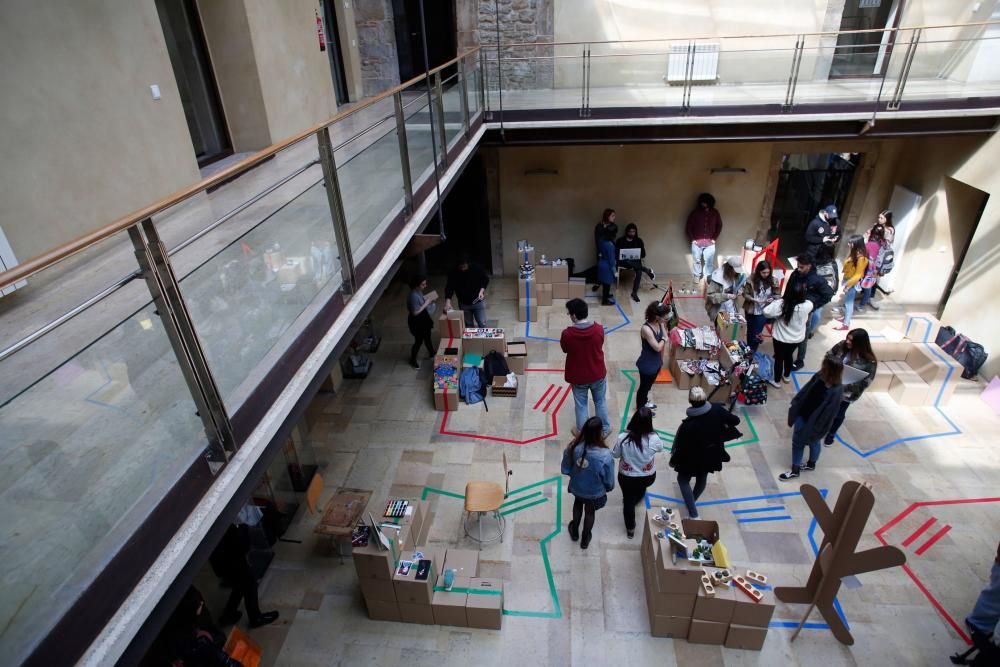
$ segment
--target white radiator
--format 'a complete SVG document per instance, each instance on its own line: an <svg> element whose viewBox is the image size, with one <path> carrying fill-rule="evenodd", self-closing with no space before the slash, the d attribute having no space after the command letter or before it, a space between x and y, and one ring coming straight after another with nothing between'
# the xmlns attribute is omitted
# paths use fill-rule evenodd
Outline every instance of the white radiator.
<svg viewBox="0 0 1000 667"><path fill-rule="evenodd" d="M703 43L695 45L693 65L691 73L691 82L714 83L718 81L718 68L720 45L716 43ZM670 46L668 59L666 80L668 84L683 84L687 71L689 46L685 44L675 44Z"/></svg>

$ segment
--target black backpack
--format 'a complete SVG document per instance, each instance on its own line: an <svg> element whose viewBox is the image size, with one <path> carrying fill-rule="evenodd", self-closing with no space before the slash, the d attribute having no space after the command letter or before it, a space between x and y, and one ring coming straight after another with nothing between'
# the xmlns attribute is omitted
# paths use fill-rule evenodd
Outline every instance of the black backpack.
<svg viewBox="0 0 1000 667"><path fill-rule="evenodd" d="M483 363L483 368L485 372L485 381L487 386L491 385L494 377L499 376L506 377L510 372L509 368L503 356L495 350L488 353L484 358Z"/></svg>

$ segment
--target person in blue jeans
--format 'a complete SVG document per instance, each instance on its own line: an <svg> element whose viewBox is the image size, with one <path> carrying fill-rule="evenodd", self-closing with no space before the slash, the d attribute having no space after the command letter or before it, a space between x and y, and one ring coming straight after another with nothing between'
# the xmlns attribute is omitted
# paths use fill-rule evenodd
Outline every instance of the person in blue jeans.
<svg viewBox="0 0 1000 667"><path fill-rule="evenodd" d="M566 353L564 376L566 382L571 385L574 400L575 414L574 436L580 433L589 416L588 407L588 394L593 396L595 411L603 426L603 437L609 436L611 427L606 405L607 375L603 352L604 336L603 326L588 319L589 311L588 306L583 299L576 298L568 301L565 307L573 324L562 332L560 340L561 349Z"/></svg>
<svg viewBox="0 0 1000 667"><path fill-rule="evenodd" d="M723 463L730 460L723 447L729 433L740 423L740 419L720 404L708 403L706 391L700 387L692 387L689 391L689 408L675 435L672 452L669 464L677 473L677 481L690 518L699 519L696 502L706 487L708 474L721 471ZM691 478L695 478L695 487L691 487Z"/></svg>
<svg viewBox="0 0 1000 667"><path fill-rule="evenodd" d="M744 298L744 307L747 324L746 331L746 342L754 353L762 341L762 335L768 318L763 313L763 309L770 303L781 296L778 281L774 278L771 264L764 259L757 263L751 278L744 283L742 290Z"/></svg>
<svg viewBox="0 0 1000 667"><path fill-rule="evenodd" d="M966 617L965 622L971 631L974 642L978 647L980 638L988 640L995 632L1000 616L1000 543L998 545L997 553L991 569L989 582L981 592L971 613Z"/></svg>
<svg viewBox="0 0 1000 667"><path fill-rule="evenodd" d="M820 369L796 395L792 400L789 409L787 423L793 429L792 440L792 465L790 471L779 474L779 480L788 481L798 478L801 471L815 470L822 447L821 440L829 431L839 411L843 399L844 389L842 384L843 370L842 359L826 355ZM803 464L804 449L809 447L809 459Z"/></svg>
<svg viewBox="0 0 1000 667"><path fill-rule="evenodd" d="M603 424L599 418L591 417L585 421L580 432L564 451L561 466L561 473L569 476L568 492L574 496L572 519L567 527L570 538L574 541L580 540L581 549L587 549L591 541L596 512L607 504L607 493L615 488L614 471L614 462L611 451L607 446L602 435ZM580 531L581 525L582 518L582 535Z"/></svg>

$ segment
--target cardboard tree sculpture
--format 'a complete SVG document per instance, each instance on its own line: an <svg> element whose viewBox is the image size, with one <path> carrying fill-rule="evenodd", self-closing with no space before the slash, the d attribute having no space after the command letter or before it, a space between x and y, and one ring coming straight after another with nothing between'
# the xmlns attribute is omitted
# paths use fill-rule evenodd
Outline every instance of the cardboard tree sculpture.
<svg viewBox="0 0 1000 667"><path fill-rule="evenodd" d="M848 480L843 485L832 513L819 490L813 486L805 484L799 489L822 531L824 536L807 583L804 587L777 587L774 591L776 598L787 603L806 604L810 606L791 639L795 639L814 608L818 608L836 639L847 645L853 645L854 639L834 607L834 603L843 577L903 565L906 561L905 553L893 546L882 546L859 552L856 549L874 504L874 497L870 485Z"/></svg>

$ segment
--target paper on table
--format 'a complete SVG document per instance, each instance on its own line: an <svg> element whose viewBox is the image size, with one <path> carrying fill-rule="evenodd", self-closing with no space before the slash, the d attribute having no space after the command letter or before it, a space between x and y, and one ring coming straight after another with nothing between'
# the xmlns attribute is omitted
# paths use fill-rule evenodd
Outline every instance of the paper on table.
<svg viewBox="0 0 1000 667"><path fill-rule="evenodd" d="M844 364L842 384L847 385L853 384L861 381L868 377L868 373L865 371L849 365Z"/></svg>

